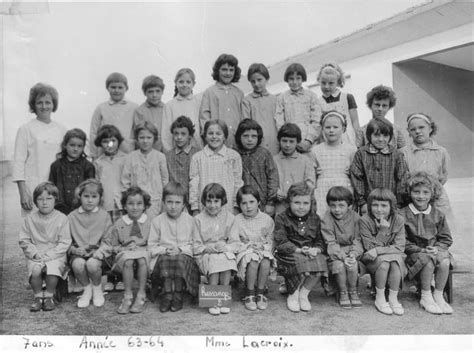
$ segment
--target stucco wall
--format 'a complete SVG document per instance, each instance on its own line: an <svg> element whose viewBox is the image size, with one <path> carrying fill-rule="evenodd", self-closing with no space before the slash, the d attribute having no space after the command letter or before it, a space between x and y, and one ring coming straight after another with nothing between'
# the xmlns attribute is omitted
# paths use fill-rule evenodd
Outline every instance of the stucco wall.
<svg viewBox="0 0 474 353"><path fill-rule="evenodd" d="M424 112L432 116L439 128L438 134L434 137L438 143L447 148L451 157L450 177L465 177L472 176L474 164L472 156L473 138L473 121L474 73L472 72L418 59L394 65L393 72L394 87L398 95L399 102L395 108L395 121L400 126L406 127L406 118L409 113L416 112Z"/></svg>

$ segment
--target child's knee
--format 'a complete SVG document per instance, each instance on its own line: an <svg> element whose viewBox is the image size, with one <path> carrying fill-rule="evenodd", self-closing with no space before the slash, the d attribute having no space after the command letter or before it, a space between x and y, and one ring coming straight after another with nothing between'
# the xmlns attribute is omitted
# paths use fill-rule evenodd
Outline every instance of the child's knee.
<svg viewBox="0 0 474 353"><path fill-rule="evenodd" d="M133 269L134 260L132 259L130 259L125 261L123 267L125 271L125 269L129 270Z"/></svg>
<svg viewBox="0 0 474 353"><path fill-rule="evenodd" d="M377 267L377 272L380 271L382 271L387 272L390 268L391 267L390 263L386 262L382 262L378 268Z"/></svg>
<svg viewBox="0 0 474 353"><path fill-rule="evenodd" d="M38 264L38 265L33 266L32 270L31 271L31 275L30 279L33 279L42 278L42 266Z"/></svg>
<svg viewBox="0 0 474 353"><path fill-rule="evenodd" d="M449 270L450 264L450 260L448 258L444 258L446 259L442 259L440 262L439 261L438 268L444 270Z"/></svg>
<svg viewBox="0 0 474 353"><path fill-rule="evenodd" d="M88 272L95 272L93 273L100 271L101 273L102 265L102 261L93 258L89 258L86 263L86 265Z"/></svg>
<svg viewBox="0 0 474 353"><path fill-rule="evenodd" d="M433 262L434 261L428 261L424 267L423 266L424 271L430 272L434 272L435 266Z"/></svg>
<svg viewBox="0 0 474 353"><path fill-rule="evenodd" d="M393 274L401 274L400 268L398 263L396 262L390 262L389 266L390 268L390 273Z"/></svg>
<svg viewBox="0 0 474 353"><path fill-rule="evenodd" d="M143 258L139 258L141 259L137 259L137 264L141 269L144 265L145 267L147 264L146 260Z"/></svg>
<svg viewBox="0 0 474 353"><path fill-rule="evenodd" d="M85 268L86 262L84 259L80 258L75 258L72 263L71 265L72 269L75 273L80 273L84 272Z"/></svg>

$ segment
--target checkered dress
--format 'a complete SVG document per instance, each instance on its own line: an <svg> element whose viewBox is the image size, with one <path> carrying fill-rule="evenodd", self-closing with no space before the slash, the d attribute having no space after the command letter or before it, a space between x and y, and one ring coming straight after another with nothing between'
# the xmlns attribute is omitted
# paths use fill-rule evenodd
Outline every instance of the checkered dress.
<svg viewBox="0 0 474 353"><path fill-rule="evenodd" d="M360 148L356 153L350 168L350 175L355 195L355 199L359 207L363 206L367 201L368 196L373 189L378 188L385 188L391 190L397 198L398 206L400 207L406 205L407 195L407 180L409 175L408 168L402 153L391 148L385 153L377 150L370 144Z"/></svg>
<svg viewBox="0 0 474 353"><path fill-rule="evenodd" d="M186 284L186 288L189 293L194 296L197 296L200 277L199 269L192 256L184 254L179 254L174 256L166 255L159 255L153 271L151 277L153 285L157 284L163 286L164 279L169 278L173 279L176 278L183 278Z"/></svg>
<svg viewBox="0 0 474 353"><path fill-rule="evenodd" d="M237 150L242 157L243 181L245 185L251 185L255 187L260 197L260 210L264 210L265 206L269 204L273 205L276 199L279 183L278 169L272 156L268 150L262 147L255 147L257 148L251 151Z"/></svg>
<svg viewBox="0 0 474 353"><path fill-rule="evenodd" d="M327 274L328 268L326 260L326 256L322 254L325 250L324 240L321 234L321 223L319 218L313 210L308 215L300 218L292 214L289 208L278 215L275 220L274 245L274 255L277 260L279 273L284 276L288 291L290 294L295 292L298 287L302 282L302 275L306 272L322 272ZM321 252L314 258L295 252L297 248L301 248L304 246L319 248Z"/></svg>

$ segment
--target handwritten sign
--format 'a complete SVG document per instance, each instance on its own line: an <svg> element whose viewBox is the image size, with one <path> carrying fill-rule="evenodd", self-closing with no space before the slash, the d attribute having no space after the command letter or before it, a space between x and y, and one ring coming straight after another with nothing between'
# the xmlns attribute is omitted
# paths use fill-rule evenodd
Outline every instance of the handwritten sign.
<svg viewBox="0 0 474 353"><path fill-rule="evenodd" d="M229 304L231 300L231 285L202 285L202 283L199 287L199 307L205 307L222 306L225 304Z"/></svg>

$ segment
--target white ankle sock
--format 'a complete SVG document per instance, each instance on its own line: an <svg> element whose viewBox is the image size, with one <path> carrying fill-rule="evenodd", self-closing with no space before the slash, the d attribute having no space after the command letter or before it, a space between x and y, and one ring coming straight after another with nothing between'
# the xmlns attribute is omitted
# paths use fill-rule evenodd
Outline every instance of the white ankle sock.
<svg viewBox="0 0 474 353"><path fill-rule="evenodd" d="M311 290L307 289L304 285L302 285L299 290L299 296L302 297L307 297L309 295L310 291Z"/></svg>
<svg viewBox="0 0 474 353"><path fill-rule="evenodd" d="M386 302L385 293L385 289L382 289L375 287L376 291L376 296L375 300L378 302Z"/></svg>
<svg viewBox="0 0 474 353"><path fill-rule="evenodd" d="M395 291L391 289L389 289L389 297L388 295L389 302L396 303L398 303L398 291L399 290Z"/></svg>
<svg viewBox="0 0 474 353"><path fill-rule="evenodd" d="M443 294L443 291L437 290L435 288L433 295L433 297L435 301L440 303L445 302Z"/></svg>

